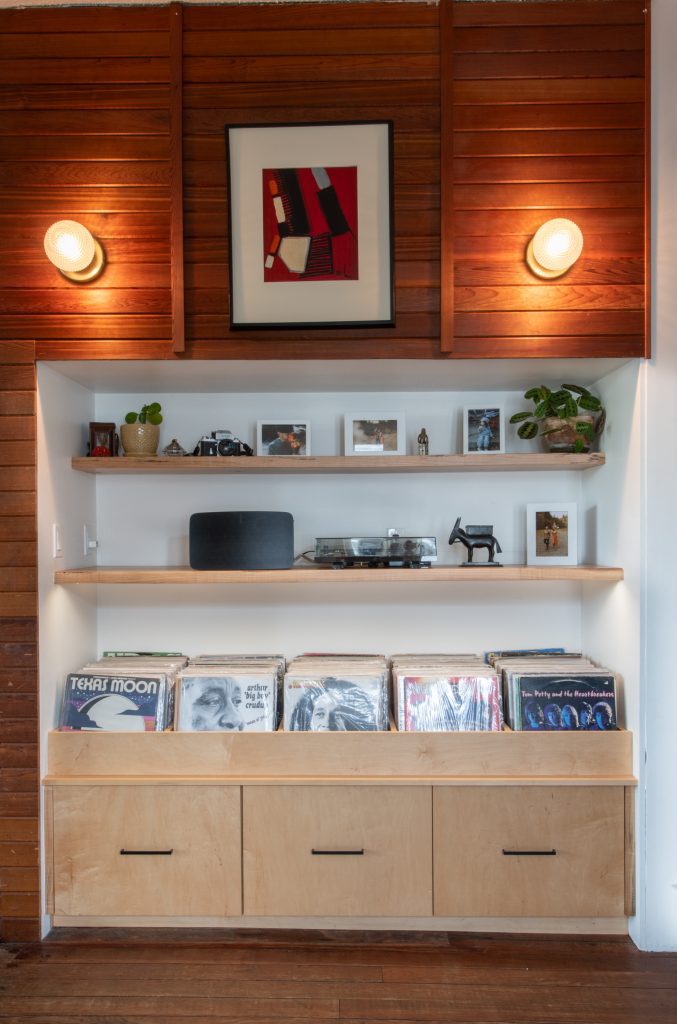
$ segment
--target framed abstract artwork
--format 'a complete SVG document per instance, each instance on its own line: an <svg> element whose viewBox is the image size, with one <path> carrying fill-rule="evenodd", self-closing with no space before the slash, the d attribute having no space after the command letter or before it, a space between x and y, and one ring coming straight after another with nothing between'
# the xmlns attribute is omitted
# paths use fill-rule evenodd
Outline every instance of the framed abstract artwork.
<svg viewBox="0 0 677 1024"><path fill-rule="evenodd" d="M230 313L231 329L373 327L394 326L392 187L392 125L391 121L348 123L233 125L226 128L228 186Z"/></svg>

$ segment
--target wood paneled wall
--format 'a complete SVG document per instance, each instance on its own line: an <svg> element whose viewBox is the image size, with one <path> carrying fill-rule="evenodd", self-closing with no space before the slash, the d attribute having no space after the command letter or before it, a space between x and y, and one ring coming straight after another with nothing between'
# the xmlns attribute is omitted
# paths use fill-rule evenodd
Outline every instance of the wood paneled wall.
<svg viewBox="0 0 677 1024"><path fill-rule="evenodd" d="M443 170L443 232L452 251L453 292L442 299L446 314L442 348L459 357L546 356L633 356L645 354L645 314L648 290L645 275L645 88L646 3L641 0L585 0L528 3L492 2L452 3L447 3L447 50L451 64L443 99L443 132L448 139ZM559 280L545 283L532 275L523 261L527 243L541 223L556 216L576 220L584 235L584 253L575 267Z"/></svg>
<svg viewBox="0 0 677 1024"><path fill-rule="evenodd" d="M184 38L176 40L177 7L32 8L0 11L0 752L0 937L14 939L37 937L37 693L34 360L78 358L426 358L537 355L637 355L643 353L645 134L645 33L642 0L562 0L556 3L441 0L443 7L425 3L347 3L187 6L181 10ZM396 328L378 330L229 332L227 206L224 127L236 123L373 119L394 122ZM60 277L43 256L42 239L48 224L63 218L82 219L102 241L109 261L95 284L81 288ZM531 278L523 263L525 243L541 221L558 213L579 219L585 235L584 257L563 281L547 286ZM184 301L181 270L185 271L185 354L174 353L172 327ZM185 265L177 267L177 212L184 216ZM182 141L183 191L175 194ZM440 243L445 267L440 292Z"/></svg>
<svg viewBox="0 0 677 1024"><path fill-rule="evenodd" d="M281 358L431 357L439 354L439 56L438 11L435 5L416 3L325 4L293 5L184 8L184 163L187 348L196 357ZM224 125L365 120L394 120L396 327L370 330L230 332L227 251L227 209Z"/></svg>
<svg viewBox="0 0 677 1024"><path fill-rule="evenodd" d="M0 11L0 338L35 339L38 358L154 358L171 350L170 244L170 45L168 8L53 8ZM86 288L67 281L46 260L41 243L47 227L58 219L82 220L101 241L109 260L103 276Z"/></svg>

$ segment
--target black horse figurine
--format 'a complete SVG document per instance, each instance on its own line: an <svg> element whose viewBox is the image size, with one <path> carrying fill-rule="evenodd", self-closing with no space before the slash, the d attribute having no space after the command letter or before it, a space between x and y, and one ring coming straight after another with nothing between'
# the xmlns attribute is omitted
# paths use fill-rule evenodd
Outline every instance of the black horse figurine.
<svg viewBox="0 0 677 1024"><path fill-rule="evenodd" d="M467 558L466 565L501 565L494 560L495 553L502 551L499 542L493 535L493 525L468 525L465 530L460 527L461 518L459 515L449 538L449 544L453 544L458 541L465 545L467 552ZM488 561L484 563L473 563L473 556L475 548L486 548L488 552Z"/></svg>

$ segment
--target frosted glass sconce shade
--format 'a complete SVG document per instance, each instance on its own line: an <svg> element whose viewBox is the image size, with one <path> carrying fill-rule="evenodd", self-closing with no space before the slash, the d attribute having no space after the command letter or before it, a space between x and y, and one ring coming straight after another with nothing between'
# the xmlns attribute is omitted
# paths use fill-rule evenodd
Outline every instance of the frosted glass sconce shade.
<svg viewBox="0 0 677 1024"><path fill-rule="evenodd" d="M540 277L550 279L559 277L572 267L581 255L583 244L583 237L580 228L573 221L563 218L557 218L546 222L537 231L529 243L526 256L526 262L533 273Z"/></svg>
<svg viewBox="0 0 677 1024"><path fill-rule="evenodd" d="M105 257L101 246L87 228L75 221L65 220L54 223L47 231L44 240L44 246L47 257L67 279L80 283L85 283L92 280L99 275L105 264Z"/></svg>

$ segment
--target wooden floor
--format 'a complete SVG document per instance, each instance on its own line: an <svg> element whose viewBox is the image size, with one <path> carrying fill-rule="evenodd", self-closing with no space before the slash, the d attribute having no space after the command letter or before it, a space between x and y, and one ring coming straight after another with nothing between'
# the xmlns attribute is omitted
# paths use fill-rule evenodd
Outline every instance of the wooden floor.
<svg viewBox="0 0 677 1024"><path fill-rule="evenodd" d="M110 932L64 929L44 942L0 946L0 1021L27 1024L129 1024L244 1022L256 1024L305 1024L340 1021L346 1024L433 1022L460 1024L671 1024L677 1023L677 954L641 954L627 938L579 938L483 935L304 932L177 932L165 930Z"/></svg>

